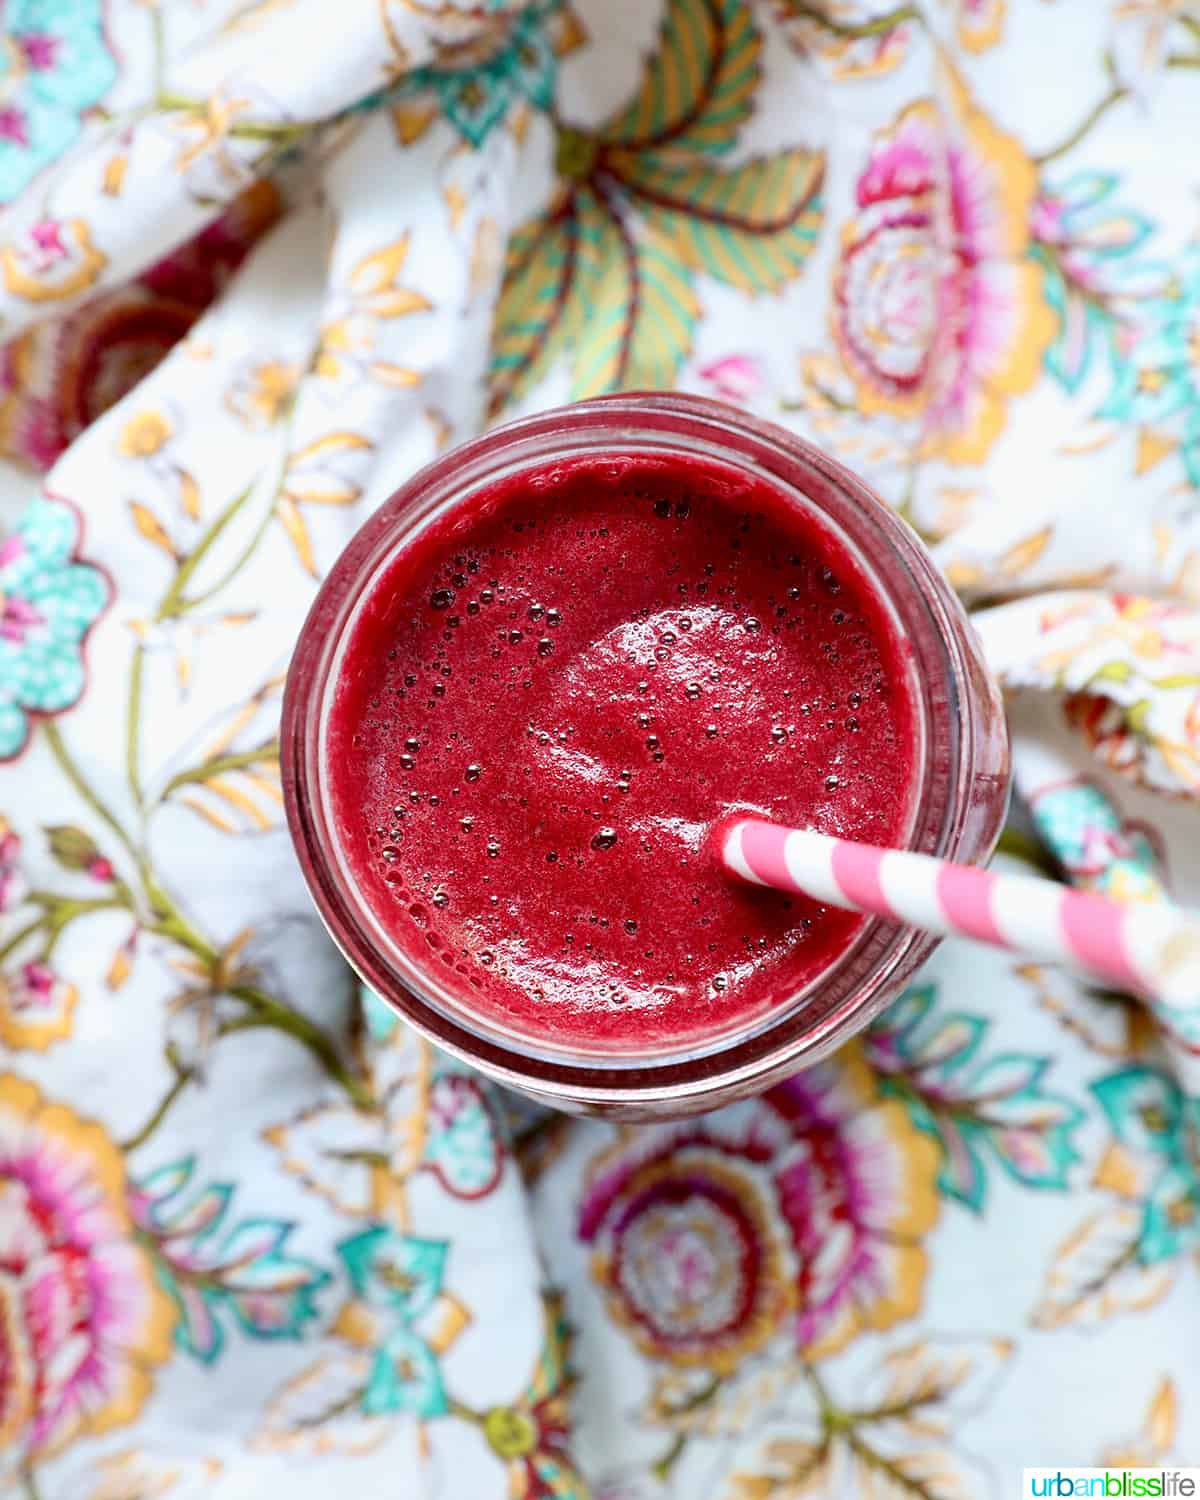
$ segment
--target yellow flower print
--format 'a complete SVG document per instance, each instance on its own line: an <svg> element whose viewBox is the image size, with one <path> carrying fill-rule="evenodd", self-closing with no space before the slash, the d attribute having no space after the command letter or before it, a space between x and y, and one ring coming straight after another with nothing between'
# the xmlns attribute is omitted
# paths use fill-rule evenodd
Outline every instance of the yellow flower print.
<svg viewBox="0 0 1200 1500"><path fill-rule="evenodd" d="M4 1074L0 1079L0 1332L7 1358L0 1368L0 1451L23 1463L43 1459L80 1437L98 1435L134 1420L151 1390L153 1367L168 1358L175 1313L133 1233L125 1198L124 1161L101 1127L44 1098L32 1083Z"/></svg>
<svg viewBox="0 0 1200 1500"><path fill-rule="evenodd" d="M1164 1373L1156 1383L1137 1435L1106 1447L1096 1461L1099 1465L1116 1468L1147 1467L1163 1467L1174 1457L1183 1458L1176 1446L1180 1430L1179 1410L1180 1404L1176 1380Z"/></svg>
<svg viewBox="0 0 1200 1500"><path fill-rule="evenodd" d="M87 1500L160 1500L173 1492L181 1481L198 1488L216 1482L224 1467L219 1460L190 1458L164 1459L136 1449L125 1449L101 1458L95 1466L96 1487L87 1494Z"/></svg>
<svg viewBox="0 0 1200 1500"><path fill-rule="evenodd" d="M119 427L115 446L118 457L137 469L143 479L149 477L158 488L153 500L163 499L181 511L186 523L196 523L203 507L198 482L176 454L175 445L183 426L179 412L159 407L146 407L134 412ZM135 525L142 536L177 561L184 551L172 534L170 520L166 522L150 505L138 500L130 500L129 507Z"/></svg>
<svg viewBox="0 0 1200 1500"><path fill-rule="evenodd" d="M361 495L363 478L374 447L369 440L354 431L335 431L307 443L293 453L287 461L282 489L276 504L276 512L306 571L317 577L317 567L307 523L299 507L306 504L341 506L353 504Z"/></svg>
<svg viewBox="0 0 1200 1500"><path fill-rule="evenodd" d="M117 447L121 456L138 459L149 458L159 454L173 435L172 425L161 411L147 410L134 414L120 430Z"/></svg>
<svg viewBox="0 0 1200 1500"><path fill-rule="evenodd" d="M64 220L45 218L35 223L16 239L0 247L0 275L7 290L16 296L34 303L55 302L70 298L92 286L107 263L107 257L94 245L88 225L80 218Z"/></svg>
<svg viewBox="0 0 1200 1500"><path fill-rule="evenodd" d="M288 361L272 360L260 363L251 362L238 372L225 398L228 409L250 428L259 429L273 425L290 409L300 376L299 366Z"/></svg>
<svg viewBox="0 0 1200 1500"><path fill-rule="evenodd" d="M169 94L160 95L160 114L154 126L164 132L176 150L173 167L197 197L224 200L232 197L252 180L254 166L262 156L297 139L308 128L302 123L287 119L281 106L254 85L222 87L207 98L193 98Z"/></svg>
<svg viewBox="0 0 1200 1500"><path fill-rule="evenodd" d="M1003 35L1006 20L1007 0L952 0L958 14L957 33L960 44L969 51L978 53L986 50L1000 41Z"/></svg>
<svg viewBox="0 0 1200 1500"><path fill-rule="evenodd" d="M406 235L358 260L343 291L336 296L332 318L323 326L314 366L316 375L328 381L369 377L385 385L405 387L419 384L420 372L376 357L381 334L380 324L430 310L432 305L424 295L401 284L401 278L408 255L410 236Z"/></svg>

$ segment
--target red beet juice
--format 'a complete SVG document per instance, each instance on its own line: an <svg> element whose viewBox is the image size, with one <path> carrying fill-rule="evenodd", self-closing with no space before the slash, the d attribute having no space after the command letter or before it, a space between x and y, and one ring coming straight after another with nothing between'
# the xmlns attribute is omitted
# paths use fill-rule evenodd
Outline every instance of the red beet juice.
<svg viewBox="0 0 1200 1500"><path fill-rule="evenodd" d="M580 453L492 481L420 530L377 577L353 618L336 668L323 749L331 814L353 879L379 922L415 965L442 970L478 1010L569 1049L634 1036L648 1048L690 1041L793 997L847 951L863 918L729 880L719 866L713 827L734 809L881 844L903 840L913 812L918 718L909 649L892 614L836 532L766 476L700 453L663 455Z"/></svg>

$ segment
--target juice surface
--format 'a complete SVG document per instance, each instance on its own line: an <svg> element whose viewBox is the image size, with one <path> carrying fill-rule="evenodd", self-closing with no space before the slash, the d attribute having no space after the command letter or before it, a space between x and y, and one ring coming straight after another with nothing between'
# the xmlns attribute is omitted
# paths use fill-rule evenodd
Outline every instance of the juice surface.
<svg viewBox="0 0 1200 1500"><path fill-rule="evenodd" d="M340 840L367 899L394 938L424 967L439 966L475 1009L564 1046L687 1042L759 1012L811 980L849 946L862 918L729 880L719 866L712 828L734 809L883 845L904 835L914 778L913 683L894 624L838 538L769 482L709 459L608 455L576 457L499 482L421 532L385 570L355 622L340 668L326 738L327 769Z"/></svg>

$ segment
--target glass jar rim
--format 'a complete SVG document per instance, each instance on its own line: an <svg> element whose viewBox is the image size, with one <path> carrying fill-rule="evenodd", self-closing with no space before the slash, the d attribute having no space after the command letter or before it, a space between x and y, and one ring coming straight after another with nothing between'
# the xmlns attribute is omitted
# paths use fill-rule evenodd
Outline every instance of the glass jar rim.
<svg viewBox="0 0 1200 1500"><path fill-rule="evenodd" d="M724 463L751 467L816 512L852 552L885 603L925 620L926 674L936 665L945 702L946 765L930 768L928 722L920 755L926 776L914 793L926 819L915 847L946 857L984 857L998 832L999 817L978 848L962 847L976 750L969 711L974 637L957 600L910 529L848 470L790 433L721 403L685 395L635 394L596 398L503 425L438 458L389 498L359 531L330 571L303 627L285 692L282 735L283 783L289 825L314 899L330 933L356 971L418 1028L443 1047L504 1081L565 1104L600 1097L633 1102L646 1094L703 1092L718 1084L741 1089L763 1067L777 1068L780 1049L802 1063L829 1052L846 1033L863 1025L937 944L927 935L868 918L847 950L808 986L714 1037L692 1038L651 1051L550 1047L475 1010L454 977L420 965L393 940L343 855L329 804L322 751L330 697L357 612L392 559L432 520L499 478L589 451L703 453Z"/></svg>

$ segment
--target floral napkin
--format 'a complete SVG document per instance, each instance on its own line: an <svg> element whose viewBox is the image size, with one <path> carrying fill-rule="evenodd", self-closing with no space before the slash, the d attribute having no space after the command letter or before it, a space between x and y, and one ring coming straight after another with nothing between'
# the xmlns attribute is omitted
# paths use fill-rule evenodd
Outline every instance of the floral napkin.
<svg viewBox="0 0 1200 1500"><path fill-rule="evenodd" d="M1130 899L1200 899L1200 388L1200 5L1190 0L152 0L7 0L0 74L0 511L0 1492L27 1500L174 1500L404 1494L446 1500L954 1500L1015 1494L1022 1465L1194 1463L1200 1453L1200 1012L1152 1010L1044 967L949 942L891 1011L846 1052L757 1100L684 1124L634 1129L544 1115L448 1063L357 986L315 921L281 822L277 728L287 656L318 581L371 508L430 457L494 419L610 389L676 386L740 403L807 436L863 474L923 535L970 607L1011 700L1020 806L1002 855Z"/></svg>

